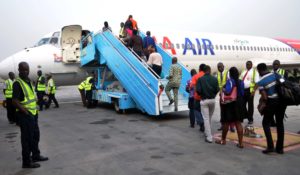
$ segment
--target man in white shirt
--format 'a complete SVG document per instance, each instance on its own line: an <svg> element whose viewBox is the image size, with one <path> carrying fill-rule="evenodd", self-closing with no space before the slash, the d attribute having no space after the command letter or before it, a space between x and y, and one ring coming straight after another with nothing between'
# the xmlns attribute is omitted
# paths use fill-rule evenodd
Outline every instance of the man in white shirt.
<svg viewBox="0 0 300 175"><path fill-rule="evenodd" d="M147 64L151 66L153 70L158 76L157 78L161 78L160 77L162 69L162 66L163 62L162 57L159 53L155 52L155 50L154 46L150 45L148 48L149 52L150 53L149 58L147 62Z"/></svg>
<svg viewBox="0 0 300 175"><path fill-rule="evenodd" d="M255 81L256 83L259 79L259 76L256 70L253 68L251 67L253 66L252 61L247 61L246 64L246 70L245 70L241 73L240 78L244 83L244 97L246 112L247 112L246 115L248 120L248 124L253 124L253 120L254 104L255 86ZM248 104L248 109L247 106L247 102Z"/></svg>

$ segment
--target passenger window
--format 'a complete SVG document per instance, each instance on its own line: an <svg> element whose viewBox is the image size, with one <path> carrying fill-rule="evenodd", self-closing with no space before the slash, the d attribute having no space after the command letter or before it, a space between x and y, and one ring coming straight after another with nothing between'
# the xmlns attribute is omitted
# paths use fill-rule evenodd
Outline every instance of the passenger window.
<svg viewBox="0 0 300 175"><path fill-rule="evenodd" d="M223 50L223 48L221 44L220 46L220 50Z"/></svg>
<svg viewBox="0 0 300 175"><path fill-rule="evenodd" d="M244 45L244 49L241 45L240 48L241 52L243 49L245 50L245 46Z"/></svg>
<svg viewBox="0 0 300 175"><path fill-rule="evenodd" d="M171 45L171 49L174 49L174 44L172 43Z"/></svg>
<svg viewBox="0 0 300 175"><path fill-rule="evenodd" d="M260 47L257 47L257 50L260 51Z"/></svg>
<svg viewBox="0 0 300 175"><path fill-rule="evenodd" d="M235 50L235 48L236 47L232 46L232 50Z"/></svg>
<svg viewBox="0 0 300 175"><path fill-rule="evenodd" d="M255 46L253 47L254 51L256 51L256 47Z"/></svg>
<svg viewBox="0 0 300 175"><path fill-rule="evenodd" d="M253 47L251 45L250 50L253 51Z"/></svg>
<svg viewBox="0 0 300 175"><path fill-rule="evenodd" d="M228 46L228 50L231 50L231 48L232 47Z"/></svg>
<svg viewBox="0 0 300 175"><path fill-rule="evenodd" d="M215 49L218 50L218 45L215 45Z"/></svg>
<svg viewBox="0 0 300 175"><path fill-rule="evenodd" d="M277 46L277 50L279 53L279 48Z"/></svg>
<svg viewBox="0 0 300 175"><path fill-rule="evenodd" d="M227 50L227 46L225 44L224 46L224 50Z"/></svg>
<svg viewBox="0 0 300 175"><path fill-rule="evenodd" d="M177 49L180 49L180 44L177 43L176 45Z"/></svg>
<svg viewBox="0 0 300 175"><path fill-rule="evenodd" d="M192 48L195 49L195 45L193 44L192 43Z"/></svg>
<svg viewBox="0 0 300 175"><path fill-rule="evenodd" d="M182 43L182 49L186 48L185 47L184 43L183 45Z"/></svg>
<svg viewBox="0 0 300 175"><path fill-rule="evenodd" d="M159 43L159 46L162 47L162 43Z"/></svg>
<svg viewBox="0 0 300 175"><path fill-rule="evenodd" d="M236 46L236 50L239 50L239 48L240 47Z"/></svg>

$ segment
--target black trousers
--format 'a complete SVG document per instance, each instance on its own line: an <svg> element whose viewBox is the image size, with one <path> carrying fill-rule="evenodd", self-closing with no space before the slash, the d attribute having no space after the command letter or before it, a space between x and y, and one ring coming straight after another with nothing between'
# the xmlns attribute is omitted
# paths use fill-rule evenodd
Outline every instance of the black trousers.
<svg viewBox="0 0 300 175"><path fill-rule="evenodd" d="M24 114L20 112L18 112L16 113L20 121L21 139L22 151L22 155L23 165L27 165L32 162L31 161L31 156L36 157L40 156L39 143L40 137L40 133L38 123L38 115L35 116L29 115Z"/></svg>
<svg viewBox="0 0 300 175"><path fill-rule="evenodd" d="M6 102L7 116L9 122L14 122L18 123L16 118L15 113L16 109L12 103L12 99L10 98L6 98Z"/></svg>
<svg viewBox="0 0 300 175"><path fill-rule="evenodd" d="M50 94L48 95L49 99L48 102L46 106L48 108L49 108L52 102L53 99L53 103L54 102L56 107L59 107L58 103L55 97L55 94Z"/></svg>
<svg viewBox="0 0 300 175"><path fill-rule="evenodd" d="M159 76L156 78L160 78L161 73L162 69L162 66L157 65L153 64L152 67L153 71Z"/></svg>
<svg viewBox="0 0 300 175"><path fill-rule="evenodd" d="M252 96L250 92L250 88L248 88L244 90L244 102L246 111L246 115L248 116L246 116L249 122L253 122L254 105L254 96ZM248 108L247 106L248 104Z"/></svg>
<svg viewBox="0 0 300 175"><path fill-rule="evenodd" d="M265 109L262 122L263 127L265 135L266 135L268 149L274 149L274 146L272 137L270 129L270 126L272 122L274 119L274 114L275 116L276 121L277 135L276 150L281 150L283 149L284 139L284 126L283 121L286 108L286 105L281 104L279 100L280 99L268 99L266 108Z"/></svg>
<svg viewBox="0 0 300 175"><path fill-rule="evenodd" d="M190 126L194 126L195 124L195 120L194 105L194 98L192 98L190 97L188 102L189 112L190 122Z"/></svg>
<svg viewBox="0 0 300 175"><path fill-rule="evenodd" d="M92 90L88 91L86 91L86 96L87 104L87 108L92 108L93 106L92 94Z"/></svg>
<svg viewBox="0 0 300 175"><path fill-rule="evenodd" d="M46 106L46 104L43 99L43 98L45 94L45 92L43 91L37 91L37 95L39 108L41 110L43 110L43 106Z"/></svg>

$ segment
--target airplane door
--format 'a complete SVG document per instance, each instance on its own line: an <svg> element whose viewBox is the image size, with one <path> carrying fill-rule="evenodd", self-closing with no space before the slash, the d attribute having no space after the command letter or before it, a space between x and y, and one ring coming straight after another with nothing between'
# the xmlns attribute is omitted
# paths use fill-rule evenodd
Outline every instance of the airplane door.
<svg viewBox="0 0 300 175"><path fill-rule="evenodd" d="M71 26L66 26L62 28L61 37L61 42L62 52L63 62L66 63L79 63L80 61L80 44L82 31L82 27L79 25L69 25Z"/></svg>

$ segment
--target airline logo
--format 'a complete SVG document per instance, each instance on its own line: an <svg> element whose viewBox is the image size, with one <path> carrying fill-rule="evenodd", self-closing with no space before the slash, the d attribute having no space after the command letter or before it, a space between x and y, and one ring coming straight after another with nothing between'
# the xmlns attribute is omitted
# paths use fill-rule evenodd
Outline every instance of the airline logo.
<svg viewBox="0 0 300 175"><path fill-rule="evenodd" d="M63 59L62 56L56 56L58 55L54 53L53 55L54 57L54 62L62 62Z"/></svg>
<svg viewBox="0 0 300 175"><path fill-rule="evenodd" d="M214 49L211 40L204 38L199 38L191 39L187 37L185 37L182 56L183 55L186 55L187 53L191 53L194 55L215 55ZM172 54L173 55L177 55L176 48L180 48L182 47L180 43L179 46L177 46L173 43L171 41L168 37L164 36L163 39L162 46L164 50L169 50ZM153 37L156 43L157 43L157 41L155 37Z"/></svg>

